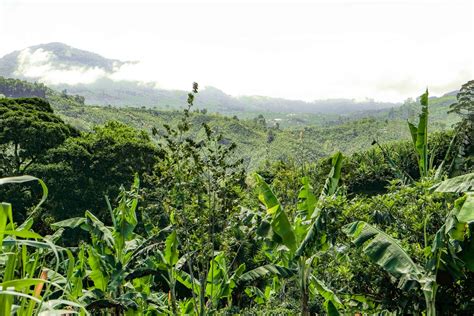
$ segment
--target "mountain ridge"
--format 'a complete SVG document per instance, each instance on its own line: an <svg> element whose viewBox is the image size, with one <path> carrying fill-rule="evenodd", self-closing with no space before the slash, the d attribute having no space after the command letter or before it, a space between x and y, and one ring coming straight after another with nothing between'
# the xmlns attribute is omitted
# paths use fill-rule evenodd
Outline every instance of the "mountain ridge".
<svg viewBox="0 0 474 316"><path fill-rule="evenodd" d="M123 106L143 106L152 108L169 109L179 108L188 92L181 90L174 90L160 89L150 82L111 79L112 74L118 72L123 65L133 65L137 61L123 61L116 59L110 59L89 51L78 49L60 42L53 42L32 46L12 52L0 58L0 76L44 83L57 89L66 90L70 93L84 96L88 104ZM209 87L201 90L200 97L196 104L198 108L224 113L245 112L260 112L309 113L328 113L343 114L348 112L395 107L402 103L379 102L371 100L357 102L352 99L340 99L318 100L310 102L299 100L291 100L266 96L232 96L215 87ZM65 79L61 82L61 74Z"/></svg>

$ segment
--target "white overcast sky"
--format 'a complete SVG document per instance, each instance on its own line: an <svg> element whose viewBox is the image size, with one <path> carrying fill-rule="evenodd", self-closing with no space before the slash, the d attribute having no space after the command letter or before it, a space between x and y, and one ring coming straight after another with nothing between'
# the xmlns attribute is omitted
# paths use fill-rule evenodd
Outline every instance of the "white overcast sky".
<svg viewBox="0 0 474 316"><path fill-rule="evenodd" d="M109 58L140 61L139 65L122 70L122 75L130 79L153 81L166 88L188 89L193 81L217 87L232 95L263 95L308 100L340 97L362 99L366 97L388 101L401 101L409 97L417 97L427 86L435 96L459 88L462 83L474 78L474 0L425 0L387 1L381 0L349 1L216 1L212 2L154 1L44 1L0 0L0 56L32 45L50 42L62 42L78 48L95 52Z"/></svg>

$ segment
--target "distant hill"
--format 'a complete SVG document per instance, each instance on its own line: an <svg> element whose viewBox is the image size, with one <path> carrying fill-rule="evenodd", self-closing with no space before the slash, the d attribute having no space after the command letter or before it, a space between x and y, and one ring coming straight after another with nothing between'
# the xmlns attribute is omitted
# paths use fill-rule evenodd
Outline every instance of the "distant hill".
<svg viewBox="0 0 474 316"><path fill-rule="evenodd" d="M258 113L248 114L246 119L199 111L192 109L192 131L197 138L204 137L201 123L206 123L223 133L224 142L234 141L237 145L238 156L244 158L249 169L254 169L266 160L291 159L308 159L313 160L330 155L338 149L347 154L366 149L370 147L373 139L378 139L381 143L409 139L409 135L406 120L416 121L421 106L414 102L407 102L403 106L387 110L359 112L346 116L330 114L305 114L265 113L254 116ZM97 106L85 105L83 96L59 92L44 85L13 79L0 78L0 94L10 97L45 96L56 112L68 123L81 130L91 130L96 125L112 120L119 121L150 133L153 127L163 131L163 124L177 124L182 116L182 112L178 110L160 110L138 107L127 107ZM440 98L430 98L430 131L449 130L458 117L454 114L447 114L448 106L456 100L454 95L446 95ZM183 96L180 104L185 104L187 96ZM204 93L200 92L197 96L198 100ZM156 137L156 141L160 143L160 137Z"/></svg>
<svg viewBox="0 0 474 316"><path fill-rule="evenodd" d="M183 98L187 96L187 91L160 89L152 82L117 80L113 77L122 67L132 65L137 62L109 59L94 53L75 48L62 43L49 43L29 47L21 50L15 51L0 58L0 76L40 82L45 83L59 90L67 90L68 94L75 94L83 96L87 104L123 106L143 106L160 109L175 109L181 107ZM200 91L200 96L196 103L196 107L214 112L229 114L252 112L317 113L345 114L358 111L369 110L374 110L399 106L401 104L376 102L371 100L360 102L348 99L317 100L312 102L285 99L262 96L249 96L233 97L214 87L206 87Z"/></svg>

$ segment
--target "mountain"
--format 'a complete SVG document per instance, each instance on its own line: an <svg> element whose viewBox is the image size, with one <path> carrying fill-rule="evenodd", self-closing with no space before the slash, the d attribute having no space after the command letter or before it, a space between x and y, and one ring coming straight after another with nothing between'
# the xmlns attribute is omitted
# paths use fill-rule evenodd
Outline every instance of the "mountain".
<svg viewBox="0 0 474 316"><path fill-rule="evenodd" d="M109 59L94 53L72 47L62 43L54 43L37 45L13 52L0 58L0 76L44 83L58 90L67 90L67 94L75 94L83 96L88 104L123 106L141 106L160 109L175 109L181 107L188 91L174 90L159 89L154 82L147 82L124 80L118 75L123 67L132 66L138 62ZM233 97L214 87L206 87L200 91L200 96L195 104L197 108L226 114L259 113L320 113L347 114L351 112L367 110L376 110L400 106L401 104L376 102L371 100L360 102L348 99L317 100L312 102L285 99L262 96L249 96Z"/></svg>
<svg viewBox="0 0 474 316"><path fill-rule="evenodd" d="M78 49L59 42L52 42L54 43L42 44L28 47L22 50L15 51L6 55L0 59L0 75L7 77L20 77L37 80L44 78L46 70L58 71L59 70L67 71L82 68L86 70L91 70L96 69L110 74L124 65L136 63L137 62L126 62L114 59L105 58L97 54L83 50ZM45 70L41 73L40 70Z"/></svg>

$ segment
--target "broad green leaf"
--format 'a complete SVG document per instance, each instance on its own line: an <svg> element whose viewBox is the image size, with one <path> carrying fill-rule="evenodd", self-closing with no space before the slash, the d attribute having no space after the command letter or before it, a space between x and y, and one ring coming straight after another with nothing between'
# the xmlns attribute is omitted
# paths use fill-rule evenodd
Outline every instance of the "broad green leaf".
<svg viewBox="0 0 474 316"><path fill-rule="evenodd" d="M276 212L279 207L280 209L280 204L278 200L274 194L269 186L260 175L256 174L255 173L255 178L257 183L258 197L262 204L266 207L267 211L267 214L272 215Z"/></svg>
<svg viewBox="0 0 474 316"><path fill-rule="evenodd" d="M325 301L324 305L326 312L328 316L339 316L340 314L338 310L334 304L333 301Z"/></svg>
<svg viewBox="0 0 474 316"><path fill-rule="evenodd" d="M464 175L458 176L441 182L436 188L435 192L450 192L457 193L474 191L474 173L470 173Z"/></svg>
<svg viewBox="0 0 474 316"><path fill-rule="evenodd" d="M293 252L296 251L297 246L295 234L287 216L280 204L268 185L263 179L260 175L256 174L255 176L257 183L257 187L259 191L259 198L261 202L265 205L267 209L267 213L272 215L271 225L274 232L276 234L281 238L281 242L286 246Z"/></svg>
<svg viewBox="0 0 474 316"><path fill-rule="evenodd" d="M321 200L328 196L334 195L336 193L338 184L341 177L341 171L343 163L343 156L339 151L333 155L332 160L332 167L328 176L326 180L319 199Z"/></svg>
<svg viewBox="0 0 474 316"><path fill-rule="evenodd" d="M194 303L192 299L187 299L189 300L180 303L181 316L182 315L192 315L194 312Z"/></svg>
<svg viewBox="0 0 474 316"><path fill-rule="evenodd" d="M245 263L243 263L235 270L231 277L229 281L229 285L231 292L236 285L239 281L246 268L246 267Z"/></svg>
<svg viewBox="0 0 474 316"><path fill-rule="evenodd" d="M268 265L261 266L252 270L243 273L239 279L240 282L247 282L254 281L258 279L265 278L271 276L278 276L283 278L287 278L294 275L296 272L293 270L280 266L273 264L266 264Z"/></svg>
<svg viewBox="0 0 474 316"><path fill-rule="evenodd" d="M191 275L182 270L176 270L176 280L186 287L186 288L190 289L194 291L196 295L199 295L200 291L200 282L195 278L191 278ZM191 281L193 280L194 282Z"/></svg>
<svg viewBox="0 0 474 316"><path fill-rule="evenodd" d="M368 223L361 221L356 221L343 227L343 232L352 239L352 242L358 247L362 247L362 251L374 262L379 265L388 272L397 276L403 276L408 279L413 279L417 280L422 271L421 267L414 263L413 261L404 249L400 246L398 242L383 232Z"/></svg>
<svg viewBox="0 0 474 316"><path fill-rule="evenodd" d="M280 206L278 210L274 215L271 223L273 231L279 236L280 236L284 245L288 247L291 252L295 252L297 248L296 239L295 234L286 214Z"/></svg>
<svg viewBox="0 0 474 316"><path fill-rule="evenodd" d="M416 149L417 132L417 127L413 124L409 122L408 123L408 124L413 143L413 145Z"/></svg>
<svg viewBox="0 0 474 316"><path fill-rule="evenodd" d="M327 306L326 310L329 316L330 315L339 315L338 309L344 308L343 307L343 305L341 301L336 294L325 285L323 281L320 280L314 276L311 276L311 287L314 288L313 290L323 297L325 301ZM328 302L329 303L330 302L334 308L329 308Z"/></svg>
<svg viewBox="0 0 474 316"><path fill-rule="evenodd" d="M136 209L138 202L138 197L139 183L138 176L136 176L130 192L133 196L132 200L128 197L128 193L123 188L120 194L119 204L112 212L112 217L115 229L114 234L115 242L118 252L122 252L126 242L133 238L133 232L138 222L136 215ZM110 204L111 203L107 202L109 207L110 210Z"/></svg>
<svg viewBox="0 0 474 316"><path fill-rule="evenodd" d="M313 187L310 185L308 177L304 177L301 179L302 185L302 186L298 195L298 200L299 198L298 204L297 206L299 211L303 213L307 218L311 217L312 214L316 206L317 199L313 192Z"/></svg>
<svg viewBox="0 0 474 316"><path fill-rule="evenodd" d="M465 223L466 224L470 224L474 222L474 194L468 194L466 199L461 208L459 212L456 216L459 222Z"/></svg>
<svg viewBox="0 0 474 316"><path fill-rule="evenodd" d="M245 292L249 298L254 298L254 301L258 304L263 304L266 302L267 298L267 297L259 288L254 286L250 286L245 288Z"/></svg>
<svg viewBox="0 0 474 316"><path fill-rule="evenodd" d="M61 221L51 224L51 227L54 228L62 228L60 227L67 228L75 228L79 227L86 222L86 218L84 217L74 217L76 218L72 218Z"/></svg>
<svg viewBox="0 0 474 316"><path fill-rule="evenodd" d="M429 97L428 89L426 89L426 92L420 96L420 104L423 106L427 106L428 104L428 95Z"/></svg>
<svg viewBox="0 0 474 316"><path fill-rule="evenodd" d="M20 226L18 226L16 230L18 231L29 230L32 228L33 224L34 223L32 218L29 218L23 222Z"/></svg>
<svg viewBox="0 0 474 316"><path fill-rule="evenodd" d="M317 210L312 215L313 222L308 230L306 230L306 234L304 238L298 247L295 254L295 258L300 257L306 250L306 249L318 239L319 239L322 245L326 239L326 234L321 227L321 211L318 207ZM341 177L341 171L343 163L343 155L339 152L333 156L332 161L332 167L330 172L326 180L325 185L323 189L319 198L319 203L327 196L333 195L337 192L337 187Z"/></svg>
<svg viewBox="0 0 474 316"><path fill-rule="evenodd" d="M474 195L469 194L460 198L455 201L455 205L452 211L448 214L445 225L445 233L452 239L460 241L464 241L467 236L467 232L468 226L474 222Z"/></svg>
<svg viewBox="0 0 474 316"><path fill-rule="evenodd" d="M112 230L104 225L105 224L101 221L90 212L86 211L85 215L86 223L89 228L87 229L89 232L94 243L100 243L105 242L108 247L112 249L114 248L114 240Z"/></svg>
<svg viewBox="0 0 474 316"><path fill-rule="evenodd" d="M320 243L322 244L325 242L326 234L321 228L321 222L320 224L321 217L318 216L318 217L313 220L313 222L310 227L305 236L305 237L300 244L295 254L294 259L296 259L304 254L305 251L319 239Z"/></svg>
<svg viewBox="0 0 474 316"><path fill-rule="evenodd" d="M101 260L99 256L93 249L89 248L87 252L88 254L88 258L87 260L89 265L91 269L91 274L90 272L89 276L92 280L94 282L94 286L104 292L106 291L109 278L103 273L101 265Z"/></svg>
<svg viewBox="0 0 474 316"><path fill-rule="evenodd" d="M227 284L228 276L226 270L226 265L224 257L224 253L220 253L211 260L209 271L207 278L207 282L205 291L207 296L213 300L216 305L219 298L223 293Z"/></svg>
<svg viewBox="0 0 474 316"><path fill-rule="evenodd" d="M173 266L177 263L179 258L178 247L178 243L177 238L176 231L173 231L167 238L165 243L165 247L164 256L166 263L169 266Z"/></svg>

